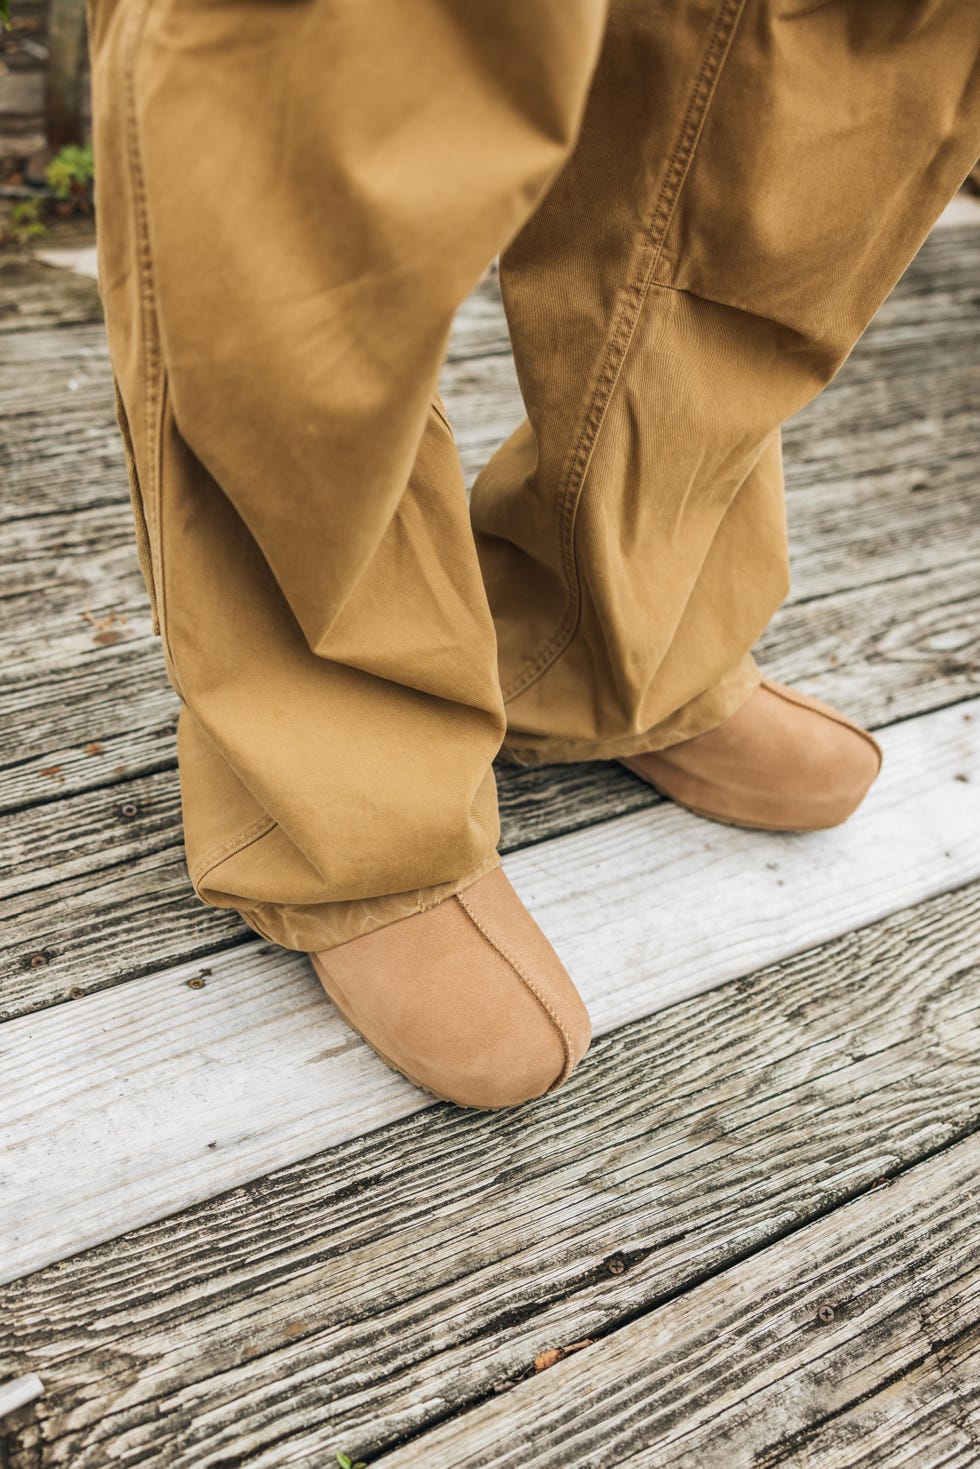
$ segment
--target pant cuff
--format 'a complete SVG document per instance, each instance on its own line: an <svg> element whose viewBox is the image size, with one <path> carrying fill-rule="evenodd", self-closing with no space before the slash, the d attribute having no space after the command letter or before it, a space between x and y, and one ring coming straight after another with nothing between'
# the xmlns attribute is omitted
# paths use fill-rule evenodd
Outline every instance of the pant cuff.
<svg viewBox="0 0 980 1469"><path fill-rule="evenodd" d="M377 897L311 905L259 904L236 909L247 924L262 937L285 948L306 952L326 950L427 909L463 890L500 865L500 854L494 850L479 866L461 878L430 887Z"/></svg>
<svg viewBox="0 0 980 1469"><path fill-rule="evenodd" d="M752 656L747 653L721 681L644 731L602 741L557 739L527 736L525 732L509 731L498 757L500 763L527 766L614 759L660 750L693 738L718 726L743 706L761 682L761 674Z"/></svg>

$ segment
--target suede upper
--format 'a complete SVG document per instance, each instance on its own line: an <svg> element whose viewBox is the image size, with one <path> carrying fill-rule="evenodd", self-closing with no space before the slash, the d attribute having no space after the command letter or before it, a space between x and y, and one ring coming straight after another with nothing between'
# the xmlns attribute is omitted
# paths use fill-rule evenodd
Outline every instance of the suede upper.
<svg viewBox="0 0 980 1469"><path fill-rule="evenodd" d="M312 956L317 973L340 1012L391 1066L437 1096L471 1107L497 1108L515 1105L561 1085L587 1049L591 1034L588 1012L550 944L499 867L454 896L419 913Z"/></svg>

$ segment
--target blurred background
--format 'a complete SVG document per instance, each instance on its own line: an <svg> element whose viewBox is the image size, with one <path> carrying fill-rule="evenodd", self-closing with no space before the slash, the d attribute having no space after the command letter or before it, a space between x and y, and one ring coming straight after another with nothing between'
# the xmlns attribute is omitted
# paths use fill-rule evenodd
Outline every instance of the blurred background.
<svg viewBox="0 0 980 1469"><path fill-rule="evenodd" d="M92 196L89 83L84 0L14 0L6 27L0 33L0 240L5 245L23 245L53 237L68 238L91 232Z"/></svg>

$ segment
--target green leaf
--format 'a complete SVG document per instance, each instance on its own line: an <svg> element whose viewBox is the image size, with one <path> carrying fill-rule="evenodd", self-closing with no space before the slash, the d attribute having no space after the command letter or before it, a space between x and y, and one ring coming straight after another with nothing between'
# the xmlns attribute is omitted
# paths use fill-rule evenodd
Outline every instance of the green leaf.
<svg viewBox="0 0 980 1469"><path fill-rule="evenodd" d="M353 1469L352 1462L347 1454L339 1451L336 1455L337 1464L340 1466L340 1469Z"/></svg>
<svg viewBox="0 0 980 1469"><path fill-rule="evenodd" d="M47 232L41 213L41 201L37 199L28 199L16 203L11 212L11 235L19 244L26 244L31 239Z"/></svg>
<svg viewBox="0 0 980 1469"><path fill-rule="evenodd" d="M45 171L46 180L59 199L66 200L87 192L94 177L93 154L90 146L67 145L51 160Z"/></svg>

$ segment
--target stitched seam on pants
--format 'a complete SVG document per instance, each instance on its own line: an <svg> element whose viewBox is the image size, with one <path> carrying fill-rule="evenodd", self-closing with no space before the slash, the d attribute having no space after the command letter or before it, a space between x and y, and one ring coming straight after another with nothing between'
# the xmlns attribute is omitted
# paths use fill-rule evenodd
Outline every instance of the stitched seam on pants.
<svg viewBox="0 0 980 1469"><path fill-rule="evenodd" d="M704 120L746 0L722 0L710 31L662 186L640 234L644 241L633 277L621 291L595 377L581 429L573 443L559 493L559 533L568 604L562 623L531 665L503 693L505 704L528 689L563 653L575 636L581 612L581 584L574 542L577 513L597 439L629 349L703 125Z"/></svg>
<svg viewBox="0 0 980 1469"><path fill-rule="evenodd" d="M138 473L132 436L117 376L114 370L112 376L116 419L123 441L132 510L134 519L138 557L150 604L153 633L159 634L160 626L150 538Z"/></svg>
<svg viewBox="0 0 980 1469"><path fill-rule="evenodd" d="M176 661L168 629L167 609L166 562L163 529L163 478L162 473L164 429L166 416L165 409L169 393L169 384L165 368L161 375L158 416L155 428L154 453L158 467L158 500L159 512L158 547L159 581L158 594L160 629L170 677L175 689L183 702L189 703L183 694L176 667Z"/></svg>
<svg viewBox="0 0 980 1469"><path fill-rule="evenodd" d="M143 400L144 423L147 428L153 422L156 396L156 378L160 354L150 351L150 344L155 340L157 327L153 298L152 266L150 257L144 175L137 140L135 77L136 54L149 7L148 0L141 4L133 4L123 51L125 102L126 142L133 192L138 269L141 334L144 346L143 359ZM148 469L151 491L157 489L157 468L154 457L150 453ZM158 522L157 508L150 500L148 518Z"/></svg>
<svg viewBox="0 0 980 1469"><path fill-rule="evenodd" d="M481 921L464 895L458 891L455 895L457 901L474 925L490 945L511 968L524 986L545 1012L558 1032L563 1049L564 1059L562 1070L549 1089L553 1089L567 1078L572 1068L574 1053L570 1037L557 1012L509 952L494 939L488 929Z"/></svg>
<svg viewBox="0 0 980 1469"><path fill-rule="evenodd" d="M220 846L211 850L190 869L190 876L196 889L205 877L224 861L261 839L275 828L276 822L271 817L265 816L243 832Z"/></svg>
<svg viewBox="0 0 980 1469"><path fill-rule="evenodd" d="M167 627L165 578L163 562L162 445L166 388L155 296L145 176L140 148L136 96L136 69L139 46L152 0L134 4L123 50L126 141L133 191L140 305L144 399L144 420L147 449L149 492L142 500L151 540L151 569L154 540L156 550L155 613L171 680L178 694L182 697Z"/></svg>

